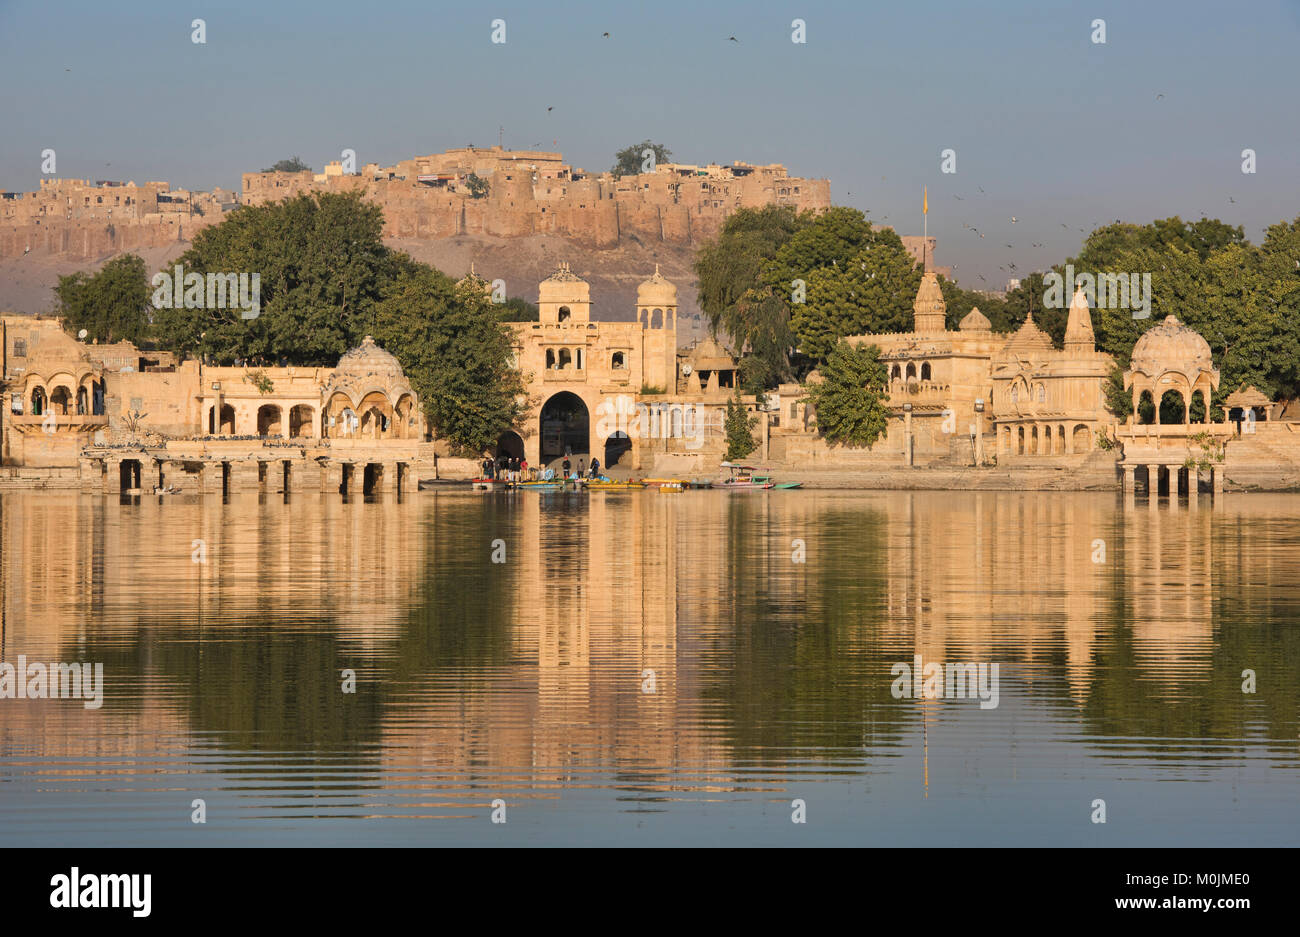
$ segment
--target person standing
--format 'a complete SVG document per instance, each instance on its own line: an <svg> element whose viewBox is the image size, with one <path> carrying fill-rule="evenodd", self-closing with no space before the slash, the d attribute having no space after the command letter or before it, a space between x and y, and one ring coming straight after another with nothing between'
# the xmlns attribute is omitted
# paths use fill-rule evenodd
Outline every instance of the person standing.
<svg viewBox="0 0 1300 937"><path fill-rule="evenodd" d="M571 463L567 453L562 463L563 474L566 479L569 477L571 468Z"/></svg>
<svg viewBox="0 0 1300 937"><path fill-rule="evenodd" d="M593 457L590 464L589 469L590 477L595 478L599 477L600 465L598 458Z"/></svg>
<svg viewBox="0 0 1300 937"><path fill-rule="evenodd" d="M521 460L521 480L525 481L529 480L528 475L528 471L529 469L526 457Z"/></svg>

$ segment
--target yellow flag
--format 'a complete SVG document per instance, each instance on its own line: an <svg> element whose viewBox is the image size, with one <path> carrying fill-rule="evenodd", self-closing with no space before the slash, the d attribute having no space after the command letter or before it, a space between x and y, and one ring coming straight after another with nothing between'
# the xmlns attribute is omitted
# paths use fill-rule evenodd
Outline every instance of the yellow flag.
<svg viewBox="0 0 1300 937"><path fill-rule="evenodd" d="M923 189L923 214L928 214L928 187Z"/></svg>

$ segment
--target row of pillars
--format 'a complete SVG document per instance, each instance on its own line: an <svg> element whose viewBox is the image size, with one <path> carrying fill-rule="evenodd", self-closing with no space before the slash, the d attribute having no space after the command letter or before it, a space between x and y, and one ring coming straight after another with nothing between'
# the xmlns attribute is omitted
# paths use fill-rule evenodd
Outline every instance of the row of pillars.
<svg viewBox="0 0 1300 937"><path fill-rule="evenodd" d="M317 490L328 493L359 494L404 493L414 483L410 464L405 462L317 462L313 460L274 460L200 461L198 472L186 471L195 462L187 460L167 460L143 455L139 458L81 459L82 489L101 489L108 494L136 488L150 494L154 488L175 488L185 493L208 492L231 494L236 492L255 491L276 493Z"/></svg>
<svg viewBox="0 0 1300 937"><path fill-rule="evenodd" d="M1163 465L1159 463L1146 464L1148 475L1148 492L1150 504L1154 507L1159 503L1159 491L1160 471L1162 467L1168 471L1168 487L1170 502L1176 501L1179 496L1186 494L1190 503L1196 503L1199 493L1199 471L1194 468L1188 468L1179 463ZM1122 482L1123 493L1127 496L1133 495L1136 489L1135 478L1136 464L1122 464L1123 477ZM1223 493L1224 478L1222 465L1211 465L1213 495L1217 501Z"/></svg>

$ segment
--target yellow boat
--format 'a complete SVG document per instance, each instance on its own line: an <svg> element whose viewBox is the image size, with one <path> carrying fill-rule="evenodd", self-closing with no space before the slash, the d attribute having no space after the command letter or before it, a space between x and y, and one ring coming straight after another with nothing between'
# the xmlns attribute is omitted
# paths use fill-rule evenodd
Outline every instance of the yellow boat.
<svg viewBox="0 0 1300 937"><path fill-rule="evenodd" d="M619 490L642 489L646 487L641 481L617 481L597 479L587 482L586 486L588 490Z"/></svg>
<svg viewBox="0 0 1300 937"><path fill-rule="evenodd" d="M671 488L679 490L685 487L689 486L689 480L678 478L648 478L641 480L646 487L657 488Z"/></svg>

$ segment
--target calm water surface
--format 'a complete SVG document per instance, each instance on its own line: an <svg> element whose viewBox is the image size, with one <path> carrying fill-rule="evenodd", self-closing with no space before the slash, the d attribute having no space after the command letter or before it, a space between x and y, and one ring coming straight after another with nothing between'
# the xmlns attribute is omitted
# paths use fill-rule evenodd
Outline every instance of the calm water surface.
<svg viewBox="0 0 1300 937"><path fill-rule="evenodd" d="M1295 845L1300 833L1300 495L1231 495L1219 506L1128 506L1111 494L836 492L501 494L444 491L345 503L337 496L132 499L46 492L0 494L0 659L104 663L104 706L88 711L79 701L0 699L0 845L392 844ZM999 706L983 710L976 699L895 699L892 665L922 661L999 663ZM191 823L194 799L205 801L207 824ZM807 823L791 823L793 800L804 801ZM1091 823L1095 799L1105 800L1106 824ZM1255 671L1257 693L1241 692L1245 669ZM504 801L506 823L491 822L495 800ZM344 670L355 671L355 693L343 692Z"/></svg>

